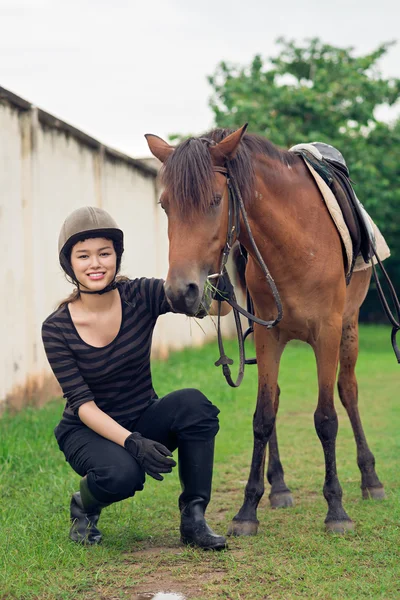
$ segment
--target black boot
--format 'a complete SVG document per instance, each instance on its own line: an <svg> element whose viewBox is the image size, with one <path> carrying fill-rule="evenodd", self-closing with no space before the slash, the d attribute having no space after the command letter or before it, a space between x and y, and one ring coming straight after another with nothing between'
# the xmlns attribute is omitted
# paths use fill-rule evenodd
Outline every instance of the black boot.
<svg viewBox="0 0 400 600"><path fill-rule="evenodd" d="M71 527L69 537L75 542L85 545L94 545L101 543L102 535L97 526L101 511L107 504L101 503L96 500L91 493L88 486L86 476L80 481L80 492L77 492L72 495L70 507Z"/></svg>
<svg viewBox="0 0 400 600"><path fill-rule="evenodd" d="M179 506L181 513L181 523L180 527L181 539L184 544L197 546L204 549L220 550L226 548L227 544L225 538L214 533L205 520L205 510L210 500L213 468L214 448L214 439L205 441L184 441L180 443L178 452L179 460L179 473L182 489L182 493L179 499Z"/></svg>

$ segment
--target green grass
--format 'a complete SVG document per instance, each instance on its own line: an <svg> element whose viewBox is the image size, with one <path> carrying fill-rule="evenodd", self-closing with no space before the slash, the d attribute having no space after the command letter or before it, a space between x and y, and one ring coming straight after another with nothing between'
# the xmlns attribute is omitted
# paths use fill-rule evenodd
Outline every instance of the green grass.
<svg viewBox="0 0 400 600"><path fill-rule="evenodd" d="M104 511L100 521L105 540L101 547L81 548L68 540L68 511L70 494L77 489L79 478L68 465L58 450L52 431L62 413L62 404L59 399L38 410L30 408L14 416L5 414L0 421L0 598L37 599L133 599L138 592L168 590L184 593L191 599L220 599L245 600L307 598L400 598L400 405L399 392L400 370L390 346L390 329L381 327L364 327L361 331L361 349L358 368L361 413L368 441L375 455L378 473L386 488L388 499L379 503L361 500L360 477L355 458L355 446L347 416L338 400L339 430L337 445L338 471L344 494L344 507L356 523L356 532L342 536L326 534L322 529L327 507L322 495L324 471L322 451L312 423L317 394L315 361L311 349L300 343L289 345L283 356L280 375L281 397L278 432L286 480L297 502L293 509L274 511L268 507L268 487L258 512L260 527L257 537L229 539L229 551L215 554L184 548L179 543L179 521L177 507L179 488L177 473L173 472L161 484L149 478L144 491L134 498L112 506ZM219 532L224 532L241 504L252 453L252 418L256 396L256 367L247 367L244 383L238 390L230 389L213 363L217 358L217 347L215 342L203 348L174 354L167 362L153 363L154 384L160 395L181 387L198 387L219 406L221 427L217 440L213 498L207 514L210 523ZM235 343L227 343L228 352L235 354Z"/></svg>

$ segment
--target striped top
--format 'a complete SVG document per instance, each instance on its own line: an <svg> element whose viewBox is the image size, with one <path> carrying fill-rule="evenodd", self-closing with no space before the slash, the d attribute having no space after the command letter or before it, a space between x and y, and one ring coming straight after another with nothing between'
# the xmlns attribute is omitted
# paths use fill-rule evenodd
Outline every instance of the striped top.
<svg viewBox="0 0 400 600"><path fill-rule="evenodd" d="M150 355L153 330L158 316L171 311L164 292L163 280L143 278L117 282L122 304L122 317L120 331L112 342L103 347L94 347L83 341L76 329L67 304L49 316L42 325L42 337L46 354L51 367L62 388L66 404L62 419L54 431L61 449L63 439L68 432L82 425L78 413L79 407L86 402L95 401L98 407L122 425L130 428L157 395L153 389L150 365Z"/></svg>

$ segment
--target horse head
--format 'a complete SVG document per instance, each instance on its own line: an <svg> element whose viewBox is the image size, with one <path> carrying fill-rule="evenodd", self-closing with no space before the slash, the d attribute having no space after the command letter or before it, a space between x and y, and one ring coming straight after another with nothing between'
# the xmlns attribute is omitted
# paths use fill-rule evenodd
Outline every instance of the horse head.
<svg viewBox="0 0 400 600"><path fill-rule="evenodd" d="M217 141L211 137L191 138L174 147L155 135L147 134L146 137L151 153L163 163L162 175L163 191L159 202L168 217L169 256L169 269L165 285L166 294L175 311L194 316L198 311L203 298L207 277L220 271L223 250L227 241L228 218L228 191L226 171L224 165L235 157L239 145L247 125Z"/></svg>

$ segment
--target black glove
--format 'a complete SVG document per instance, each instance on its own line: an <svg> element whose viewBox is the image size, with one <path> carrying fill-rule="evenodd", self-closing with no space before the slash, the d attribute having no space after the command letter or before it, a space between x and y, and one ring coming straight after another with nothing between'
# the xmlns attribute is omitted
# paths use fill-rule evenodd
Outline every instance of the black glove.
<svg viewBox="0 0 400 600"><path fill-rule="evenodd" d="M162 444L152 440L142 437L140 433L134 432L127 437L124 443L125 448L139 463L148 475L159 481L164 480L160 473L168 473L172 471L172 467L177 466L173 458L167 458L171 456L171 451Z"/></svg>
<svg viewBox="0 0 400 600"><path fill-rule="evenodd" d="M211 304L213 300L217 300L221 302L233 297L234 289L227 273L225 272L218 278L216 286L210 287L205 286L205 288L198 312L193 316L196 318L202 318L208 315Z"/></svg>
<svg viewBox="0 0 400 600"><path fill-rule="evenodd" d="M226 272L221 276L219 277L216 288L213 294L213 299L217 300L221 302L232 298L234 293L234 289L227 272Z"/></svg>

